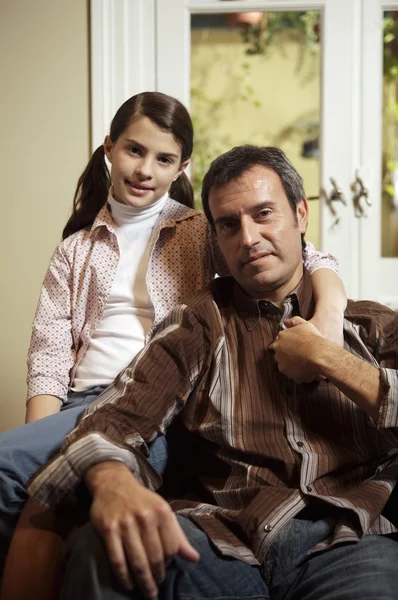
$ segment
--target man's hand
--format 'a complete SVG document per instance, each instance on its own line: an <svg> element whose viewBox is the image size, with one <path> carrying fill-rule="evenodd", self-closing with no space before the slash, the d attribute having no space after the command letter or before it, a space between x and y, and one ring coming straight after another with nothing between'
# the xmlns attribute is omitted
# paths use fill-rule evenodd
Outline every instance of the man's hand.
<svg viewBox="0 0 398 600"><path fill-rule="evenodd" d="M299 317L294 317L285 321L287 329L279 332L274 342L270 345L270 349L274 352L275 358L279 371L297 383L310 382L314 380L319 374L319 368L316 361L321 351L322 342L326 340L313 324Z"/></svg>
<svg viewBox="0 0 398 600"><path fill-rule="evenodd" d="M199 554L191 545L182 530L170 506L162 497L146 488L139 483L125 465L116 461L101 463L94 466L86 473L85 481L93 496L93 500L90 513L91 521L105 542L109 558L116 576L123 587L130 590L137 584L143 593L150 598L156 597L158 592L157 585L164 579L166 566L172 556L178 554L186 560L194 562L199 560Z"/></svg>

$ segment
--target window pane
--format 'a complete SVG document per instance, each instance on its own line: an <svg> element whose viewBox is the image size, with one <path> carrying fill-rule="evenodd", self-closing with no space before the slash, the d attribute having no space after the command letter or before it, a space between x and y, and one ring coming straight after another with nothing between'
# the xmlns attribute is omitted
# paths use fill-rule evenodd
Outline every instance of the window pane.
<svg viewBox="0 0 398 600"><path fill-rule="evenodd" d="M309 197L318 197L320 185L319 152L320 126L320 94L321 80L320 11L284 12L192 15L191 22L191 109L195 130L195 144L192 162L192 176L197 202L199 206L201 181L212 159L237 144L250 143L280 147L287 155L304 179L306 192ZM310 221L307 238L319 247L319 199L310 202Z"/></svg>
<svg viewBox="0 0 398 600"><path fill-rule="evenodd" d="M384 13L383 99L383 158L382 162L383 174L382 205L382 257L398 257L398 145L397 141L398 127L398 11Z"/></svg>

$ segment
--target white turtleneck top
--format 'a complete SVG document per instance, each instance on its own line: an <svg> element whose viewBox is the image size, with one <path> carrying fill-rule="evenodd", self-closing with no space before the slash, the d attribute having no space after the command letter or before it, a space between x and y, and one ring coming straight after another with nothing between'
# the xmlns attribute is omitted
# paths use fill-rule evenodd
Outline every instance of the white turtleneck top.
<svg viewBox="0 0 398 600"><path fill-rule="evenodd" d="M167 194L148 207L138 208L122 204L114 200L110 194L108 200L110 206L119 248L119 262L108 300L101 319L91 338L87 351L77 369L71 388L75 391L84 391L97 385L109 385L121 370L125 368L143 347L145 342L145 337L152 324L154 316L154 309L147 290L146 277L151 250L150 245L151 236L154 226L167 198Z"/></svg>

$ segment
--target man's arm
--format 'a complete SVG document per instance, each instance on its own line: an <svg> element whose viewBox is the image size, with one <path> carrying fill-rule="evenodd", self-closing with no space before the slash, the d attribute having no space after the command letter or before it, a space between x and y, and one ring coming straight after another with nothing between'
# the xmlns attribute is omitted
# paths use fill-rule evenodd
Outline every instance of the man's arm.
<svg viewBox="0 0 398 600"><path fill-rule="evenodd" d="M93 497L91 516L93 523L105 541L111 562L120 581L129 589L136 582L150 598L156 595L156 582L162 579L167 559L177 552L189 560L197 560L197 554L186 541L170 508L162 498L153 492L161 483L161 477L150 465L147 459L149 451L146 445L164 432L206 375L211 362L212 335L217 335L218 313L213 302L209 302L204 309L206 317L185 305L178 306L165 321L163 327L132 363L118 377L114 383L80 421L79 426L68 436L61 452L36 474L27 487L30 493L37 501L50 505L58 504L74 491L80 483L85 482Z"/></svg>
<svg viewBox="0 0 398 600"><path fill-rule="evenodd" d="M274 351L279 370L297 383L310 382L318 375L326 377L348 397L362 409L377 423L384 393L383 384L380 369L355 356L322 336L315 326L299 317L295 317L284 322L289 329L280 332L270 348Z"/></svg>
<svg viewBox="0 0 398 600"><path fill-rule="evenodd" d="M137 585L148 598L155 598L158 593L157 584L163 581L167 564L170 558L177 554L186 560L196 562L200 556L188 541L168 503L160 496L141 485L123 463L104 462L89 469L85 476L84 480L93 498L90 513L91 521L101 536L105 543L110 561L115 574L124 588L129 590Z"/></svg>
<svg viewBox="0 0 398 600"><path fill-rule="evenodd" d="M154 490L161 484L161 478L147 461L149 453L147 444L164 434L167 428L183 407L198 383L205 376L211 357L210 329L191 308L181 305L175 309L165 321L164 326L143 350L87 412L74 430L67 437L60 453L56 455L34 475L28 486L29 491L40 503L55 505L61 502L76 489L88 469L98 463L110 461L122 461L143 484ZM211 318L212 304L205 314Z"/></svg>

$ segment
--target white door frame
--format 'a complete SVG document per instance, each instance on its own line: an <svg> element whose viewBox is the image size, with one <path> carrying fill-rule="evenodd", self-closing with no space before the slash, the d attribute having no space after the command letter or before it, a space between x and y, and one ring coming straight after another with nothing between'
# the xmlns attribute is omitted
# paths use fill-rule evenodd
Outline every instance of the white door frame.
<svg viewBox="0 0 398 600"><path fill-rule="evenodd" d="M156 65L155 56L156 38L155 15L156 5L154 0L91 0L90 8L91 50L91 145L94 151L103 141L104 137L109 131L110 122L119 106L131 96L142 91L156 89Z"/></svg>

